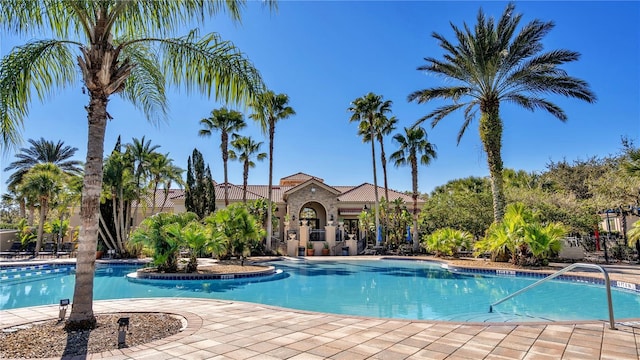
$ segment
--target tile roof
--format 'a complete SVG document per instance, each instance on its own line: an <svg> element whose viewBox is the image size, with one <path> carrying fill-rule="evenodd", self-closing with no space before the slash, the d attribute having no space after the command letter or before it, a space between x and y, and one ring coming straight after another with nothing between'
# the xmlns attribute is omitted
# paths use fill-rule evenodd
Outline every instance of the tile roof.
<svg viewBox="0 0 640 360"><path fill-rule="evenodd" d="M353 207L351 203L373 203L375 198L374 186L368 182L357 186L347 186L343 185L335 186L331 186L324 183L323 179L302 173L298 173L282 178L279 185L273 185L272 190L272 196L275 202L283 202L287 192L296 191L295 188L307 182L317 181L319 185L333 190L338 196L338 201L346 203L341 208ZM268 199L268 185L247 185L247 200ZM238 185L229 183L229 201L242 201L242 184ZM173 200L178 199L183 199L185 191L181 189L171 189L166 203L164 208L170 208L174 206ZM390 201L400 198L410 205L413 201L411 196L391 189L389 189ZM215 183L216 201L220 201L224 199L224 183ZM156 201L156 207L160 207L164 198L163 190L158 190ZM379 198L384 197L384 187L378 186L378 193ZM152 206L150 194L146 199L148 208ZM282 185L283 180L288 181L288 185ZM422 204L424 200L418 199L418 203Z"/></svg>
<svg viewBox="0 0 640 360"><path fill-rule="evenodd" d="M366 182L343 193L338 198L339 201L346 202L375 202L375 186ZM389 201L393 201L399 197L407 203L412 203L413 201L412 197L403 193L390 189L389 190ZM378 197L380 198L384 196L384 187L378 186ZM425 202L419 199L418 198L418 203Z"/></svg>
<svg viewBox="0 0 640 360"><path fill-rule="evenodd" d="M165 203L165 198L164 189L157 189L156 192L156 198L155 200L156 204L156 208L161 208L164 201L164 208L173 208L175 204L172 200L178 197L180 193L182 194L185 192L181 189L170 189ZM150 210L153 206L153 192L148 193L143 195L142 200ZM135 201L132 203L132 207L136 207L139 205Z"/></svg>
<svg viewBox="0 0 640 360"><path fill-rule="evenodd" d="M313 176L300 172L297 173L286 177L281 178L279 184L282 186L293 186L298 185L311 179L314 179L322 183L324 182L324 180L320 178Z"/></svg>

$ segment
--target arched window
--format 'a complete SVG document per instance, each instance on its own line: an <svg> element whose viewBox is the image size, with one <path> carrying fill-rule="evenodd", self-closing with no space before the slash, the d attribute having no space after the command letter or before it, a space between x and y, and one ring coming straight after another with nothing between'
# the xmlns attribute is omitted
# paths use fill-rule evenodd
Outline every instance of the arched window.
<svg viewBox="0 0 640 360"><path fill-rule="evenodd" d="M315 219L317 218L317 214L315 210L311 208L306 207L304 208L303 208L300 214L300 218L303 219Z"/></svg>

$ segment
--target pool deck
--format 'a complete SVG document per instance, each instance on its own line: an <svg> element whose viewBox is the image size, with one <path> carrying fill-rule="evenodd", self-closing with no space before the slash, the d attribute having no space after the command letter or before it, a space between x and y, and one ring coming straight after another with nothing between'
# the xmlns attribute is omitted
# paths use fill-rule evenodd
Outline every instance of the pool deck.
<svg viewBox="0 0 640 360"><path fill-rule="evenodd" d="M122 312L164 312L180 315L187 320L187 327L179 334L143 345L85 356L89 359L289 359L302 360L325 359L532 359L617 359L640 359L640 307L639 318L616 323L617 330L610 330L608 321L532 324L483 324L387 319L317 313L235 301L177 298L137 299L95 301L94 308L95 313ZM0 328L41 320L54 319L58 316L58 305L51 305L0 311ZM612 278L640 284L640 266L611 265L606 267Z"/></svg>

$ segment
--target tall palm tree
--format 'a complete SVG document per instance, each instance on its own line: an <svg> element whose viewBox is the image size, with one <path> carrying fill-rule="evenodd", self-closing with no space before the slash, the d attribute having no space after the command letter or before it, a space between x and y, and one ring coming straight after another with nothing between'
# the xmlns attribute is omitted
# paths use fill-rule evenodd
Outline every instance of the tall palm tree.
<svg viewBox="0 0 640 360"><path fill-rule="evenodd" d="M144 135L141 139L133 138L131 143L126 145L126 152L132 162L133 170L133 175L135 180L137 209L133 210L133 222L134 226L137 225L137 219L138 209L142 208L144 217L146 210L146 202L142 200L142 192L145 187L149 175L149 169L152 159L159 154L156 150L161 146L159 145L152 145L150 140L146 141Z"/></svg>
<svg viewBox="0 0 640 360"><path fill-rule="evenodd" d="M224 184L225 206L229 206L228 191L228 174L227 165L229 157L228 147L229 143L229 135L241 130L247 126L243 118L243 114L237 111L225 109L224 107L220 109L215 109L211 112L211 116L200 120L200 123L204 128L199 130L199 135L208 137L212 135L213 131L220 130L221 142L220 146L222 154L224 177Z"/></svg>
<svg viewBox="0 0 640 360"><path fill-rule="evenodd" d="M383 114L380 115L374 123L374 134L380 146L380 155L383 174L385 197L387 204L390 202L388 190L387 163L386 155L384 147L384 138L396 129L397 118L394 116L390 118ZM368 128L368 122L361 122L359 125L359 135L363 136L365 142L368 142L372 132ZM388 212L385 212L384 220L385 226L385 242L388 231Z"/></svg>
<svg viewBox="0 0 640 360"><path fill-rule="evenodd" d="M387 113L389 113L392 102L388 100L383 101L381 95L377 95L370 93L354 100L348 110L353 113L349 122L360 121L359 130L369 129L369 134L365 136L359 131L359 134L363 135L363 142L370 142L371 146L373 166L374 191L375 201L375 207L374 211L375 217L375 236L376 242L379 238L379 202L377 180L376 160L375 155L375 137L376 121Z"/></svg>
<svg viewBox="0 0 640 360"><path fill-rule="evenodd" d="M396 134L393 138L399 145L399 149L391 154L390 158L396 166L409 164L411 166L412 184L413 214L413 231L414 249L417 250L419 246L417 219L418 219L417 203L418 195L418 163L424 165L428 165L437 157L435 144L430 143L427 139L427 134L424 128L419 127L409 128L405 128L405 135L401 134Z"/></svg>
<svg viewBox="0 0 640 360"><path fill-rule="evenodd" d="M277 122L296 114L292 107L288 106L289 98L286 94L276 94L272 91L266 91L257 100L253 102L252 106L255 112L249 116L259 123L262 129L263 133L268 133L269 139L269 175L267 217L267 237L266 250L271 251L271 241L273 228L272 221L272 192L273 170L273 154L275 130L275 126Z"/></svg>
<svg viewBox="0 0 640 360"><path fill-rule="evenodd" d="M464 24L464 30L452 25L458 44L453 44L438 32L433 35L445 52L444 61L427 56L425 64L417 69L441 76L454 84L415 91L408 96L408 100L423 103L436 99L448 99L454 102L440 107L418 120L416 126L429 118L433 127L445 117L459 109L464 109L464 121L457 138L458 143L479 110L479 133L487 158L492 188L494 220L499 222L504 214L505 201L502 174L503 166L501 148L503 121L500 115L500 106L503 101L518 105L528 110L542 109L561 120L566 122L567 116L561 108L541 95L556 94L580 99L592 103L597 99L585 81L567 75L560 65L578 60L579 53L563 49L543 52L542 38L554 27L554 23L534 20L526 25L516 34L522 15L514 13L514 4L508 4L497 24L492 17L487 19L481 9L478 13L476 26L471 28Z"/></svg>
<svg viewBox="0 0 640 360"><path fill-rule="evenodd" d="M385 194L385 198L389 202L387 171L386 167L387 163L386 154L384 148L384 138L395 130L396 130L396 125L398 121L395 115L389 118L383 114L375 119L373 132L376 139L380 145L380 155L383 172ZM362 135L365 142L370 142L371 133L368 122L361 122L359 125L359 130L358 135Z"/></svg>
<svg viewBox="0 0 640 360"><path fill-rule="evenodd" d="M169 158L169 154L156 153L150 160L148 170L151 180L150 185L152 188L152 209L151 214L155 214L156 204L156 194L160 185L175 182L181 185L183 183L182 178L182 173L184 170L178 167L173 164L173 159ZM162 202L166 201L166 197L168 188L165 185L165 200Z"/></svg>
<svg viewBox="0 0 640 360"><path fill-rule="evenodd" d="M264 84L259 73L252 64L231 42L222 40L218 34L213 33L201 36L196 29L181 37L175 37L175 32L196 22L198 26L215 14L225 10L234 20L239 20L244 1L211 0L207 1L192 0L159 2L154 0L124 1L105 1L48 0L40 1L1 2L0 7L0 27L23 36L41 32L51 35L50 39L29 41L26 45L16 47L0 61L0 127L2 131L0 143L5 151L19 143L23 121L27 117L33 89L37 89L36 95L43 100L59 87L81 84L89 99L87 107L88 141L81 209L82 219L77 258L76 278L72 311L66 325L68 329L93 327L96 323L93 308L93 286L95 255L97 240L105 129L110 116L107 111L107 105L112 95L118 94L144 112L148 119L154 121L165 118L169 110L165 92L167 84L180 86L190 91L199 91L226 102L237 103L252 100L264 90ZM267 1L274 8L274 1Z"/></svg>
<svg viewBox="0 0 640 360"><path fill-rule="evenodd" d="M229 157L233 160L237 159L243 163L243 203L246 203L246 198L248 181L249 169L255 167L254 158L258 161L264 160L267 156L267 154L263 152L259 152L262 142L256 142L250 137L239 136L235 133L231 144L234 149L229 150Z"/></svg>
<svg viewBox="0 0 640 360"><path fill-rule="evenodd" d="M37 201L39 209L39 221L35 253L37 255L42 244L44 224L45 224L50 204L53 199L62 189L64 180L64 174L60 168L51 163L45 163L43 164L37 164L30 169L23 177L23 179L19 186L21 192L32 195Z"/></svg>
<svg viewBox="0 0 640 360"><path fill-rule="evenodd" d="M77 160L72 159L78 149L64 144L64 141L55 142L41 138L36 140L28 138L29 148L21 148L19 153L14 156L18 159L9 164L3 171L16 170L7 178L7 188L15 191L25 174L36 164L51 163L55 164L64 172L69 175L78 175L82 173L82 162ZM23 218L26 214L26 199L23 195L16 199L19 203ZM32 212L29 217L32 219Z"/></svg>

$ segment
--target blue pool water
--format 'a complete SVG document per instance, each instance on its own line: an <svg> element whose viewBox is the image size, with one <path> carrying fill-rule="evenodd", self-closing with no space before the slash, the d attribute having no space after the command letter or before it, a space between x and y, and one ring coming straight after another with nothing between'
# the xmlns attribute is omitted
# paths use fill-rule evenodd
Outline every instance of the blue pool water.
<svg viewBox="0 0 640 360"><path fill-rule="evenodd" d="M94 299L173 297L207 298L246 301L295 309L386 318L423 319L458 321L496 321L585 320L608 319L605 288L601 285L583 284L565 281L550 281L532 290L496 306L493 313L488 312L490 304L538 280L524 277L505 277L455 273L442 268L437 263L417 261L375 260L353 261L277 261L269 264L283 270L282 274L251 279L176 281L157 280L133 281L127 279L125 275L136 270L136 266L97 266L94 288ZM0 285L0 309L6 309L58 303L61 298L72 298L75 278L73 271L57 273L53 276L32 276L2 281ZM616 320L640 317L640 293L613 288L613 300Z"/></svg>

